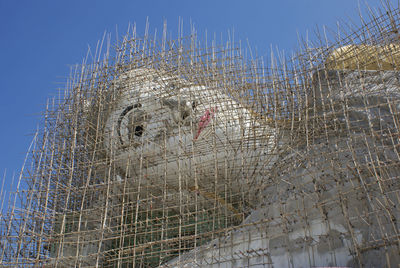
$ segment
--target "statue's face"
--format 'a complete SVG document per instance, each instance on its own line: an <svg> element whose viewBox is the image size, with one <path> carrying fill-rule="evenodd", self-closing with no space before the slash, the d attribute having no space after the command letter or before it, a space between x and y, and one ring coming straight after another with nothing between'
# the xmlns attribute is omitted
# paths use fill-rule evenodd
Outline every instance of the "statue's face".
<svg viewBox="0 0 400 268"><path fill-rule="evenodd" d="M164 97L151 94L143 94L137 98L129 98L123 101L123 105L114 113L114 117L110 123L115 129L114 137L117 150L137 150L138 147L146 148L146 150L157 150L156 146L163 146L166 141L168 143L170 138L180 136L185 137L191 134L194 122L194 115L196 111L195 101L191 102L185 99L177 97Z"/></svg>
<svg viewBox="0 0 400 268"><path fill-rule="evenodd" d="M159 76L153 70L138 70L128 75L120 84L121 95L117 104L107 120L105 131L105 147L124 177L145 178L147 185L158 185L165 179L169 187L174 188L179 186L178 177L185 181L185 187L191 189L195 187L224 187L228 184L235 185L233 191L237 192L241 190L244 184L249 182L249 174L254 174L255 167L262 169L260 162L260 157L265 157L267 146L260 146L260 137L265 139L266 134L260 135L255 129L257 128L248 111L219 89L196 85L175 77Z"/></svg>
<svg viewBox="0 0 400 268"><path fill-rule="evenodd" d="M247 110L242 107L226 95L204 86L194 86L181 79L169 77L157 77L154 71L148 70L143 71L139 70L128 74L126 78L120 83L119 90L123 91L119 101L106 123L105 146L112 154L129 156L134 158L139 155L154 158L159 157L165 153L177 153L179 149L184 153L196 154L196 147L209 146L206 153L210 153L215 145L212 141L213 137L220 143L237 140L246 132L246 126L250 124L250 116ZM148 72L146 76L143 72Z"/></svg>

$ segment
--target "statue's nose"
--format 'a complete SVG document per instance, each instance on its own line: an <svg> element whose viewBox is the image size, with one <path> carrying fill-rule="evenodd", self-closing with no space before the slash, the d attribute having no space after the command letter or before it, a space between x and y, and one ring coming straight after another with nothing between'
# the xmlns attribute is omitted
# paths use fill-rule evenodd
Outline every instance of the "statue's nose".
<svg viewBox="0 0 400 268"><path fill-rule="evenodd" d="M175 123L182 126L188 126L191 124L192 114L193 113L192 108L187 105L188 104L176 103L178 104L174 107L170 108L172 115L172 117Z"/></svg>

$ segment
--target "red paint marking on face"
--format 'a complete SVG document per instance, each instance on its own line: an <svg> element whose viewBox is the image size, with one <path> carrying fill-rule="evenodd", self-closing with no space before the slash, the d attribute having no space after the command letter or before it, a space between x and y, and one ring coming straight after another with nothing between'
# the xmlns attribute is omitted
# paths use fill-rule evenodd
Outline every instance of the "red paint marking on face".
<svg viewBox="0 0 400 268"><path fill-rule="evenodd" d="M198 126L196 136L195 134L194 140L197 140L200 134L207 126L210 122L213 117L214 117L215 113L217 110L216 106L215 108L207 109L206 110L204 114L200 119Z"/></svg>

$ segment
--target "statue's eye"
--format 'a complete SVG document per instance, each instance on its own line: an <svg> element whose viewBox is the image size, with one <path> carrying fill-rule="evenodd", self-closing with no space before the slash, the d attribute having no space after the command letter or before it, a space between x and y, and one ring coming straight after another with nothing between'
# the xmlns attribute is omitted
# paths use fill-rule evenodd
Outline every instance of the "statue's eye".
<svg viewBox="0 0 400 268"><path fill-rule="evenodd" d="M138 142L137 138L143 136L145 129L145 121L150 118L144 111L139 109L143 106L139 103L133 104L135 105L130 105L123 110L118 119L117 128L117 133L119 137L120 142L122 146L132 145Z"/></svg>
<svg viewBox="0 0 400 268"><path fill-rule="evenodd" d="M146 115L144 111L140 110L135 110L128 114L128 124L127 126L129 134L130 139L134 138L134 136L139 137L143 135L145 129L144 128L144 122L146 119Z"/></svg>
<svg viewBox="0 0 400 268"><path fill-rule="evenodd" d="M143 135L144 129L143 125L137 125L139 126L135 126L134 131L134 135L138 137L141 137Z"/></svg>

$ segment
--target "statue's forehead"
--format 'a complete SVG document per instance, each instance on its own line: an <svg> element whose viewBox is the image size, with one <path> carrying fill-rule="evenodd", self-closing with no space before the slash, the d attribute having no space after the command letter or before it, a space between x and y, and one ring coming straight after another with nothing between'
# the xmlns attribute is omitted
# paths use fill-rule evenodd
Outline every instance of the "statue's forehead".
<svg viewBox="0 0 400 268"><path fill-rule="evenodd" d="M207 86L172 75L151 69L140 69L138 70L133 70L123 73L117 80L118 88L120 96L119 106L128 106L133 104L140 103L145 110L152 109L156 112L163 107L166 108L177 103L183 103L189 106L193 106L200 110L203 110L210 107L218 107L220 111L233 109L233 107L238 108L236 102L225 92L223 87L213 86L209 85Z"/></svg>
<svg viewBox="0 0 400 268"><path fill-rule="evenodd" d="M172 96L196 94L197 88L194 84L187 81L176 76L170 75L151 69L140 69L136 70L131 70L122 74L116 79L115 83L118 88L123 94L127 94L132 96L146 98L146 97L155 96L165 97L169 95Z"/></svg>

